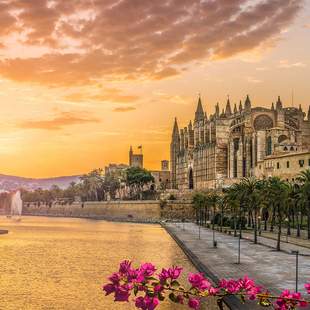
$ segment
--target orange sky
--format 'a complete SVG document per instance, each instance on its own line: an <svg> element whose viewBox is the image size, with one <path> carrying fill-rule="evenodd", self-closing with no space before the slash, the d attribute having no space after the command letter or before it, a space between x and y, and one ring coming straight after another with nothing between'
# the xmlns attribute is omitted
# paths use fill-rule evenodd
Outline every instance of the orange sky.
<svg viewBox="0 0 310 310"><path fill-rule="evenodd" d="M69 0L9 0L0 2L0 100L1 104L0 123L0 173L34 177L80 174L113 162L127 162L129 145L143 145L146 168L159 169L161 159L169 159L169 141L174 117L177 116L181 125L185 126L194 115L198 93L202 95L204 107L208 113L213 113L215 103L219 101L222 108L229 93L232 103L237 102L249 94L254 106L270 106L279 94L286 106L291 105L293 89L295 106L300 104L307 112L310 101L309 79L310 51L310 1L292 0L215 0L159 0L155 1L137 0Z"/></svg>

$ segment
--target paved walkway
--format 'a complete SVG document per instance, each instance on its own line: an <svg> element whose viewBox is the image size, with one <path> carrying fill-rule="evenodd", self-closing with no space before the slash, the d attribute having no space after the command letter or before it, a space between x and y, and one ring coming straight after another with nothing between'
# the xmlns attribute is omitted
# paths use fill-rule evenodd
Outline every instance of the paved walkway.
<svg viewBox="0 0 310 310"><path fill-rule="evenodd" d="M298 287L300 292L305 292L303 287L305 283L310 281L310 251L302 247L290 244L282 244L283 251L279 252L271 248L275 241L267 238L259 237L259 242L263 243L268 243L268 246L260 244L255 245L252 241L245 239L241 239L241 264L237 264L238 252L238 238L223 233L215 232L215 238L217 241L217 248L213 248L213 233L211 229L201 228L199 241L199 229L197 225L192 223L166 223L165 226L167 226L171 233L175 235L217 278L238 278L245 275L255 279L257 283L269 289L274 293L278 293L285 288L295 290L296 256L291 254L291 250L299 250L299 276Z"/></svg>

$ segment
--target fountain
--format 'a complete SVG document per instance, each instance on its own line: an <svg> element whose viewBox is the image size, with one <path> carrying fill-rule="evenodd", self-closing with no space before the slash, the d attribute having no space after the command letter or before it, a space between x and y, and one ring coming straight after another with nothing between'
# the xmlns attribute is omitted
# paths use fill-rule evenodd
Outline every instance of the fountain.
<svg viewBox="0 0 310 310"><path fill-rule="evenodd" d="M23 203L21 198L21 194L19 190L13 194L11 201L11 216L18 216L19 218L18 217L19 221L22 213L22 209Z"/></svg>

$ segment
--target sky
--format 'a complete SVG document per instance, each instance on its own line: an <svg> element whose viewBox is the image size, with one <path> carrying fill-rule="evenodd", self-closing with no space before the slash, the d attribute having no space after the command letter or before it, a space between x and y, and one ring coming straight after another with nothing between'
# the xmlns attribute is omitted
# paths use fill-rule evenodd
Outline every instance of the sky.
<svg viewBox="0 0 310 310"><path fill-rule="evenodd" d="M224 108L228 94L232 103L243 101L248 93L254 106L270 107L279 94L285 106L301 106L306 112L310 103L309 71L310 65L310 0L101 0L0 0L0 173L31 177L46 177L81 174L111 163L127 163L129 146L143 145L145 167L149 169L160 169L160 160L169 159L169 146L174 117L178 118L180 128L186 126L194 114L199 93L201 95L204 109L208 114L213 113L217 101Z"/></svg>

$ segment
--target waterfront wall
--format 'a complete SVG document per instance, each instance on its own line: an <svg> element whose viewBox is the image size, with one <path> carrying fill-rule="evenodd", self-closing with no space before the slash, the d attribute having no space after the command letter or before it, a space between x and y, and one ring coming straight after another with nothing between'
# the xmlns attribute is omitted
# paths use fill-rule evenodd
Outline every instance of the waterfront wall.
<svg viewBox="0 0 310 310"><path fill-rule="evenodd" d="M165 219L172 220L180 220L184 218L189 219L193 219L192 205L187 202L182 202L174 201L162 203L159 201L106 201L102 202L96 202L74 203L70 205L54 205L50 206L41 204L40 206L33 204L25 204L23 208L23 214L26 215L57 216L62 217L76 217L102 219L114 221L150 222L158 222Z"/></svg>

